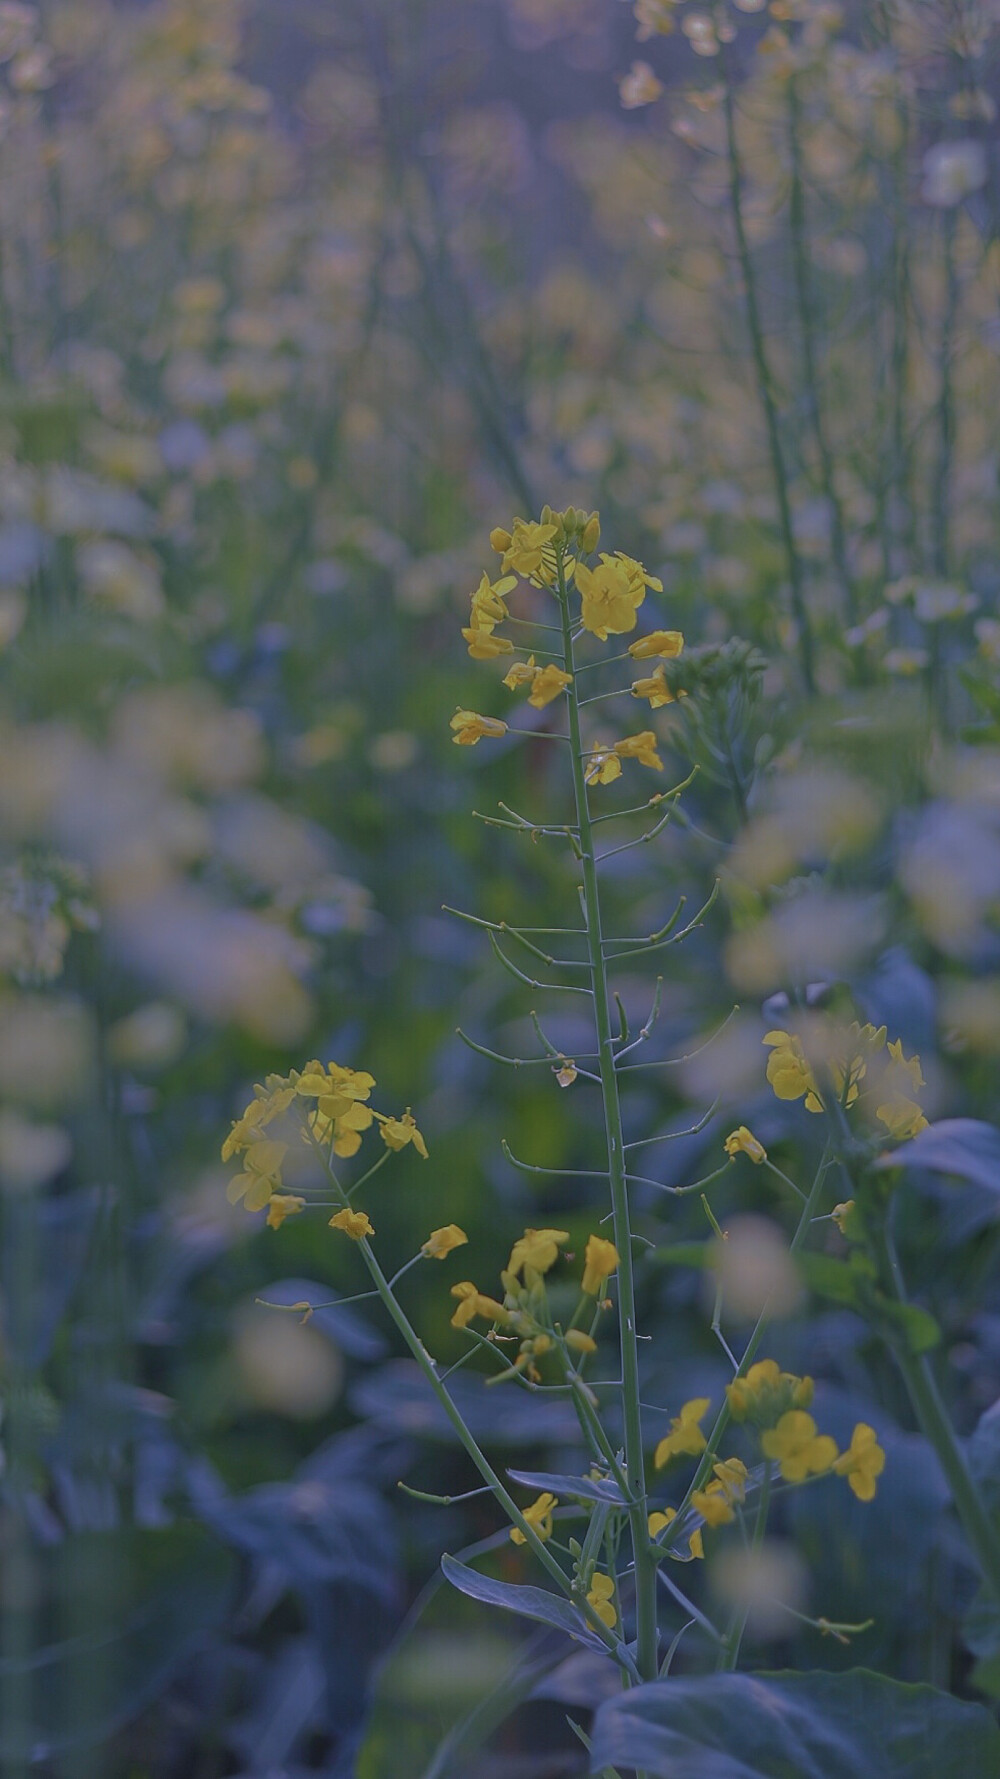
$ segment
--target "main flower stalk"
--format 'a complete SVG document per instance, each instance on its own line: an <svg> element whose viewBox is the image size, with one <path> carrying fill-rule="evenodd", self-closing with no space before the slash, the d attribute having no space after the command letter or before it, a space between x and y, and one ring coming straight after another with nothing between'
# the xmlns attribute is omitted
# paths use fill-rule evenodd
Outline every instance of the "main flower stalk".
<svg viewBox="0 0 1000 1779"><path fill-rule="evenodd" d="M629 1519L634 1562L636 1617L637 1666L642 1680L655 1679L658 1671L658 1635L656 1601L656 1569L648 1539L646 1488L640 1400L634 1276L624 1140L601 915L599 886L589 805L574 663L573 628L562 551L557 551L557 588L562 622L564 669L572 677L567 688L568 723L577 826L581 857L584 920L592 985L602 1099L608 1146L608 1169L615 1246L618 1252L618 1305L626 1476L629 1494Z"/></svg>

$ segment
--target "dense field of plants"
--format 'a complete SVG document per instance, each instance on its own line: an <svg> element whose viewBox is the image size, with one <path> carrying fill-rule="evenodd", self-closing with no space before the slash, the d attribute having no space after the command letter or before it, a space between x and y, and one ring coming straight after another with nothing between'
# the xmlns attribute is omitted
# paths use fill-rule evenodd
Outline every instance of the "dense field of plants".
<svg viewBox="0 0 1000 1779"><path fill-rule="evenodd" d="M969 0L0 0L0 1779L951 1779L1000 1779L1000 5Z"/></svg>

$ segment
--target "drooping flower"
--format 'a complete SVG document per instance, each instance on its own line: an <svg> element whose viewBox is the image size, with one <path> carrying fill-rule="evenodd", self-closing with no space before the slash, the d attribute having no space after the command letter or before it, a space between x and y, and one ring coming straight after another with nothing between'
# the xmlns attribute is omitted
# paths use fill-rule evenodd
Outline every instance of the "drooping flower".
<svg viewBox="0 0 1000 1779"><path fill-rule="evenodd" d="M665 669L661 663L652 676L634 681L631 686L631 695L636 698L644 698L649 701L651 709L655 710L676 701L678 697L687 696L683 691L675 693L665 681Z"/></svg>
<svg viewBox="0 0 1000 1779"><path fill-rule="evenodd" d="M553 1529L553 1511L557 1503L557 1496L547 1491L539 1495L530 1506L522 1510L523 1516L541 1541L545 1542L551 1537ZM519 1545L526 1544L527 1538L519 1526L510 1527L509 1535L512 1542Z"/></svg>
<svg viewBox="0 0 1000 1779"><path fill-rule="evenodd" d="M450 721L450 726L454 732L452 739L455 744L464 746L475 745L482 737L501 738L507 731L507 724L501 720L459 707Z"/></svg>
<svg viewBox="0 0 1000 1779"><path fill-rule="evenodd" d="M587 1601L595 1613L609 1629L613 1629L617 1622L617 1613L612 1603L615 1591L615 1585L612 1577L596 1571L592 1578L591 1588L587 1595Z"/></svg>
<svg viewBox="0 0 1000 1779"><path fill-rule="evenodd" d="M454 1223L433 1230L427 1240L422 1244L421 1252L425 1257L442 1260L458 1247L467 1243L468 1238L465 1232Z"/></svg>
<svg viewBox="0 0 1000 1779"><path fill-rule="evenodd" d="M850 1487L857 1498L865 1502L872 1500L876 1493L876 1480L885 1468L885 1451L879 1446L875 1431L865 1423L858 1423L854 1428L850 1447L832 1464L837 1475L846 1476Z"/></svg>
<svg viewBox="0 0 1000 1779"><path fill-rule="evenodd" d="M736 1458L731 1458L713 1466L713 1476L704 1489L692 1491L691 1504L702 1516L708 1525L714 1527L732 1522L735 1517L735 1505L745 1501L748 1472L742 1461Z"/></svg>
<svg viewBox="0 0 1000 1779"><path fill-rule="evenodd" d="M302 1197L295 1194L272 1194L268 1203L267 1226L278 1229L286 1218L302 1212L307 1201Z"/></svg>
<svg viewBox="0 0 1000 1779"><path fill-rule="evenodd" d="M470 624L476 629L489 630L509 616L505 596L516 587L516 577L505 576L492 583L484 572L471 600Z"/></svg>
<svg viewBox="0 0 1000 1779"><path fill-rule="evenodd" d="M533 683L537 670L534 655L531 655L526 662L517 662L513 663L504 677L503 684L511 691L519 690L521 686Z"/></svg>
<svg viewBox="0 0 1000 1779"><path fill-rule="evenodd" d="M585 1252L585 1264L581 1290L587 1295L599 1296L609 1278L617 1269L620 1263L620 1256L613 1242L592 1233L588 1239Z"/></svg>
<svg viewBox="0 0 1000 1779"><path fill-rule="evenodd" d="M779 1029L766 1034L762 1042L773 1049L767 1062L766 1077L778 1099L792 1101L806 1096L806 1109L820 1113L823 1108L811 1067L805 1057L801 1042L796 1036Z"/></svg>
<svg viewBox="0 0 1000 1779"><path fill-rule="evenodd" d="M458 1306L451 1319L451 1326L460 1329L466 1327L473 1318L479 1316L491 1322L507 1320L507 1314L503 1306L494 1299L479 1292L477 1287L470 1281L463 1281L451 1287L451 1295L459 1300Z"/></svg>
<svg viewBox="0 0 1000 1779"><path fill-rule="evenodd" d="M522 1237L513 1244L506 1271L517 1278L525 1267L539 1274L547 1273L558 1257L559 1245L569 1240L569 1231L546 1228L542 1229L526 1228Z"/></svg>
<svg viewBox="0 0 1000 1779"><path fill-rule="evenodd" d="M473 627L462 628L462 636L466 640L470 657L477 660L489 660L513 652L514 645L509 639L493 634L492 629Z"/></svg>
<svg viewBox="0 0 1000 1779"><path fill-rule="evenodd" d="M758 1166L767 1160L767 1151L746 1125L741 1125L726 1138L724 1146L726 1154L731 1157L741 1153L745 1154Z"/></svg>
<svg viewBox="0 0 1000 1779"><path fill-rule="evenodd" d="M614 744L614 750L619 759L634 759L646 766L659 771L663 771L663 762L656 750L656 737L653 731L646 730L622 739Z"/></svg>
<svg viewBox="0 0 1000 1779"><path fill-rule="evenodd" d="M819 1434L813 1417L802 1410L792 1409L782 1415L775 1427L765 1430L761 1436L761 1445L765 1456L778 1462L783 1479L795 1483L802 1482L810 1475L823 1473L832 1467L838 1456L836 1444L830 1436Z"/></svg>
<svg viewBox="0 0 1000 1779"><path fill-rule="evenodd" d="M425 1141L412 1116L411 1110L408 1106L401 1118L385 1117L378 1114L382 1138L390 1149L398 1151L411 1142L419 1155L425 1159L429 1158Z"/></svg>
<svg viewBox="0 0 1000 1779"><path fill-rule="evenodd" d="M659 657L667 659L677 658L684 650L684 635L679 631L655 630L628 646L629 655L638 660Z"/></svg>
<svg viewBox="0 0 1000 1779"><path fill-rule="evenodd" d="M671 1418L671 1432L658 1443L654 1458L655 1468L661 1468L676 1455L696 1456L706 1449L707 1442L699 1424L710 1407L710 1398L690 1399L683 1405L679 1416Z"/></svg>
<svg viewBox="0 0 1000 1779"><path fill-rule="evenodd" d="M358 1241L375 1234L374 1228L365 1212L345 1208L334 1214L329 1221L329 1226L341 1230L353 1240Z"/></svg>

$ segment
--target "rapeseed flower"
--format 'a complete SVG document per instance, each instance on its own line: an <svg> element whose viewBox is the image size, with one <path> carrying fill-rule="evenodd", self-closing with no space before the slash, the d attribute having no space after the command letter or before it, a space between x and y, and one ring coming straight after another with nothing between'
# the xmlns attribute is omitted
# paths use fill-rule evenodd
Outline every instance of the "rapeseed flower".
<svg viewBox="0 0 1000 1779"><path fill-rule="evenodd" d="M523 1516L541 1541L545 1542L551 1537L553 1529L553 1511L557 1503L557 1497L551 1493L546 1491L539 1495L530 1506L522 1510ZM517 1525L510 1529L509 1537L514 1544L522 1545L527 1542L526 1536Z"/></svg>
<svg viewBox="0 0 1000 1779"><path fill-rule="evenodd" d="M656 737L653 731L646 730L622 739L614 744L614 752L621 759L634 759L646 766L659 771L663 771L663 762L656 750Z"/></svg>
<svg viewBox="0 0 1000 1779"><path fill-rule="evenodd" d="M298 1214L305 1208L306 1200L298 1195L275 1193L268 1202L267 1226L278 1229L287 1217Z"/></svg>
<svg viewBox="0 0 1000 1779"><path fill-rule="evenodd" d="M391 1150L398 1151L411 1142L419 1155L425 1159L429 1158L425 1141L412 1116L411 1110L408 1106L400 1118L386 1117L380 1114L375 1114L379 1121L382 1139Z"/></svg>
<svg viewBox="0 0 1000 1779"><path fill-rule="evenodd" d="M513 1244L506 1271L516 1279L525 1268L539 1274L547 1273L558 1257L559 1245L569 1240L569 1232L557 1229L541 1229L527 1228L522 1236Z"/></svg>
<svg viewBox="0 0 1000 1779"><path fill-rule="evenodd" d="M638 660L660 657L667 659L677 658L684 650L684 635L679 631L655 630L628 646L628 651L631 656Z"/></svg>
<svg viewBox="0 0 1000 1779"><path fill-rule="evenodd" d="M706 1449L707 1442L699 1424L710 1407L710 1398L690 1399L683 1405L679 1415L671 1419L671 1432L657 1444L654 1460L655 1467L659 1469L669 1462L672 1457L679 1455L697 1456Z"/></svg>
<svg viewBox="0 0 1000 1779"><path fill-rule="evenodd" d="M612 746L594 749L586 761L584 775L586 784L609 784L621 776L622 767L620 757Z"/></svg>
<svg viewBox="0 0 1000 1779"><path fill-rule="evenodd" d="M726 1138L724 1146L726 1154L732 1157L740 1153L746 1154L751 1161L758 1165L767 1160L767 1151L746 1125L741 1125Z"/></svg>
<svg viewBox="0 0 1000 1779"><path fill-rule="evenodd" d="M822 1474L833 1466L838 1456L836 1444L831 1437L819 1434L813 1417L802 1410L792 1409L783 1414L775 1426L764 1431L761 1437L761 1446L765 1456L778 1462L782 1476L787 1482L802 1483L809 1475Z"/></svg>
<svg viewBox="0 0 1000 1779"><path fill-rule="evenodd" d="M599 567L592 569L581 563L577 566L576 583L581 595L581 617L584 628L604 642L612 634L623 634L635 628L638 608L644 600L646 588L641 573L631 572L625 561L602 554Z"/></svg>
<svg viewBox="0 0 1000 1779"><path fill-rule="evenodd" d="M507 1314L503 1306L495 1300L479 1292L477 1287L470 1281L463 1281L451 1287L451 1295L459 1300L458 1306L451 1319L451 1326L460 1329L466 1327L473 1318L479 1316L491 1322L507 1320Z"/></svg>
<svg viewBox="0 0 1000 1779"><path fill-rule="evenodd" d="M607 1280L617 1269L620 1263L620 1257L615 1246L611 1241L593 1234L588 1237L585 1253L585 1264L581 1290L587 1295L596 1296L600 1294Z"/></svg>
<svg viewBox="0 0 1000 1779"><path fill-rule="evenodd" d="M550 547L558 532L557 525L526 521L515 517L509 543L504 552L502 565L505 571L510 568L526 578L537 577L545 565L544 559L547 550L553 554Z"/></svg>
<svg viewBox="0 0 1000 1779"><path fill-rule="evenodd" d="M885 1468L885 1453L878 1443L875 1431L865 1423L858 1423L854 1428L850 1447L834 1461L833 1468L836 1474L846 1476L850 1487L859 1500L867 1502L874 1498L876 1491L876 1480Z"/></svg>
<svg viewBox="0 0 1000 1779"><path fill-rule="evenodd" d="M450 727L456 732L452 737L454 744L463 746L476 745L481 737L500 738L507 732L507 724L499 719L486 716L459 707L450 721Z"/></svg>
<svg viewBox="0 0 1000 1779"><path fill-rule="evenodd" d="M281 1166L287 1151L287 1145L261 1137L249 1143L244 1152L242 1172L229 1181L226 1192L229 1202L235 1204L242 1199L247 1210L254 1212L264 1208L269 1202L273 1194L281 1188Z"/></svg>
<svg viewBox="0 0 1000 1779"><path fill-rule="evenodd" d="M374 1228L365 1212L345 1208L334 1214L329 1221L329 1226L342 1231L353 1240L358 1241L375 1234Z"/></svg>
<svg viewBox="0 0 1000 1779"><path fill-rule="evenodd" d="M493 659L501 655L512 653L515 646L509 639L495 635L491 629L474 627L462 628L462 636L466 640L470 657L477 660Z"/></svg>
<svg viewBox="0 0 1000 1779"><path fill-rule="evenodd" d="M427 1240L422 1244L421 1253L428 1258L443 1259L458 1247L467 1243L468 1238L465 1232L454 1223L433 1230Z"/></svg>
<svg viewBox="0 0 1000 1779"><path fill-rule="evenodd" d="M592 1578L591 1587L587 1595L587 1601L595 1613L609 1629L613 1629L617 1622L617 1613L612 1603L615 1590L615 1583L611 1577L596 1571Z"/></svg>
<svg viewBox="0 0 1000 1779"><path fill-rule="evenodd" d="M654 1539L676 1519L677 1511L673 1506L650 1513L647 1524L649 1536ZM698 1527L689 1534L688 1545L691 1558L704 1559L704 1548L702 1530Z"/></svg>

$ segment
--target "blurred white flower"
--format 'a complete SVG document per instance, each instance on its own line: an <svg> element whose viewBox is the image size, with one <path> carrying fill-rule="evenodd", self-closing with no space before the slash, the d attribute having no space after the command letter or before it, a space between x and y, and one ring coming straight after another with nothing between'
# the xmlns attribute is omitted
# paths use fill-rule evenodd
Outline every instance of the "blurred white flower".
<svg viewBox="0 0 1000 1779"><path fill-rule="evenodd" d="M923 160L924 177L921 195L925 203L940 208L954 207L985 184L987 176L985 151L979 142L971 139L939 143L927 151Z"/></svg>

